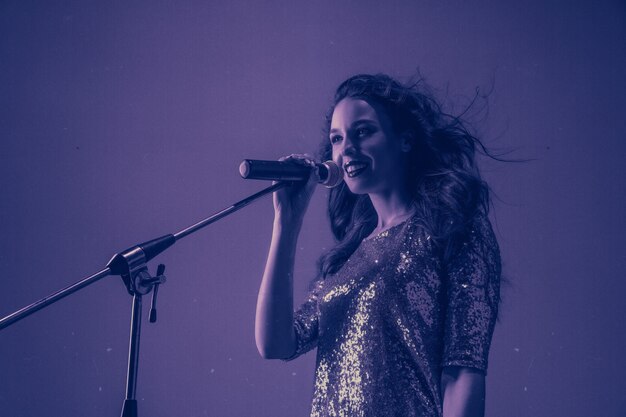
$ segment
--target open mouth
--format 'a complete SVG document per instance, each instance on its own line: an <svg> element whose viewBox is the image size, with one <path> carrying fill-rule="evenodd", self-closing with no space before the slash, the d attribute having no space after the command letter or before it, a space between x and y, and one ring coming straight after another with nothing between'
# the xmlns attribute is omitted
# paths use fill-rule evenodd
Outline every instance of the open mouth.
<svg viewBox="0 0 626 417"><path fill-rule="evenodd" d="M352 178L356 177L360 175L367 169L368 165L367 163L358 161L351 161L345 164L344 165L344 170L348 177Z"/></svg>

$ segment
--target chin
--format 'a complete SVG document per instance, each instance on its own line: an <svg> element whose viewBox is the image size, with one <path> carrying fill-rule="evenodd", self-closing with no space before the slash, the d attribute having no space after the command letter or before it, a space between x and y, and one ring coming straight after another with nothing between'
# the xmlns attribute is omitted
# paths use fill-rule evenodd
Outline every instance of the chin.
<svg viewBox="0 0 626 417"><path fill-rule="evenodd" d="M374 188L369 184L365 183L361 181L353 181L349 180L344 180L347 186L351 193L359 195L368 194L374 191Z"/></svg>

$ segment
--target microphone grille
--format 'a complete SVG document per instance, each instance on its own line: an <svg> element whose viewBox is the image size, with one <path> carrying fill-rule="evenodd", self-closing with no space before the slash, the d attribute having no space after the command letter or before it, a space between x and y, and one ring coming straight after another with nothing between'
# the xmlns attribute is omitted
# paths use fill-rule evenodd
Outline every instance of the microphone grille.
<svg viewBox="0 0 626 417"><path fill-rule="evenodd" d="M327 176L322 183L324 185L328 188L332 188L337 186L342 182L344 173L343 174L343 169L336 164L332 160L328 160L322 164L327 168L328 172Z"/></svg>

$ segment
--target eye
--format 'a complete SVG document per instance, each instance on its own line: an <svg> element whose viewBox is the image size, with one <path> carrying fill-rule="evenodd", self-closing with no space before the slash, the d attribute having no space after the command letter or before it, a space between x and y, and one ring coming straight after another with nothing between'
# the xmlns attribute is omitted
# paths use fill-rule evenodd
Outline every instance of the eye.
<svg viewBox="0 0 626 417"><path fill-rule="evenodd" d="M364 137L369 135L373 132L372 131L370 128L366 127L361 127L356 130L357 137Z"/></svg>
<svg viewBox="0 0 626 417"><path fill-rule="evenodd" d="M332 135L331 137L330 135L330 140L331 144L334 144L340 141L341 141L342 137L339 135Z"/></svg>

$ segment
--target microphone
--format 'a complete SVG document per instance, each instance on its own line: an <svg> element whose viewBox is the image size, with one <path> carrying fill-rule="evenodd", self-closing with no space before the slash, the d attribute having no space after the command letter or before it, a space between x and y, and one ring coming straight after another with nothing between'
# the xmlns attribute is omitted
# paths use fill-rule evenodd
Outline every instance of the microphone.
<svg viewBox="0 0 626 417"><path fill-rule="evenodd" d="M241 163L239 169L242 178L247 179L252 179L282 181L307 181L312 171L311 167L300 165L287 161L273 161L245 159ZM321 163L315 163L319 170L320 179L318 182L324 185L328 188L332 188L340 184L343 179L343 170L331 160Z"/></svg>

